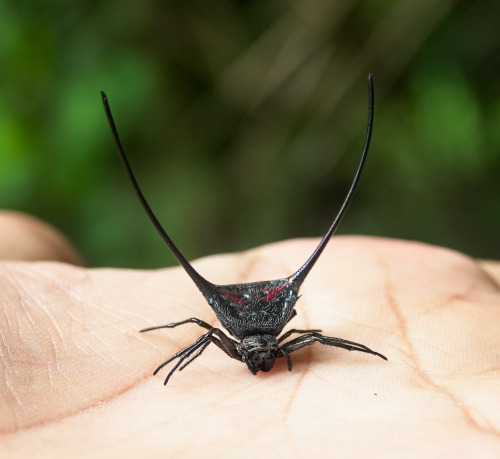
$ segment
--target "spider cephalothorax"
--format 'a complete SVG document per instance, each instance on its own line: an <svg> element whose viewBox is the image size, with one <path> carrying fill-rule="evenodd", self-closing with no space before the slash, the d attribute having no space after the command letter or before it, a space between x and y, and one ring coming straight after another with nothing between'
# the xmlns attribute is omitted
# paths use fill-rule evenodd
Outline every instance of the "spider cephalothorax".
<svg viewBox="0 0 500 459"><path fill-rule="evenodd" d="M285 326L296 314L294 307L299 295L300 286L324 249L330 238L336 230L351 200L365 162L370 142L373 119L374 99L372 78L370 74L368 81L369 85L369 113L367 133L359 165L350 188L340 210L329 229L314 252L302 267L294 274L289 277L277 280L227 285L214 285L199 274L176 247L157 219L146 200L134 176L121 144L110 109L106 95L101 92L105 110L117 147L130 179L145 211L170 249L204 296L224 328L236 339L227 336L221 329L213 327L200 319L195 318L140 330L144 332L164 328L173 328L186 323L194 323L208 330L193 343L175 354L155 370L154 375L166 365L174 360L179 359L165 379L165 385L177 369L181 370L199 356L211 342L215 344L230 357L245 363L253 375L260 371L269 372L277 358L286 358L289 371L293 368L289 354L305 346L318 342L322 344L372 354L387 360L384 356L361 344L320 334L320 330L306 330L292 329L279 336ZM301 335L284 343L291 335L296 333Z"/></svg>
<svg viewBox="0 0 500 459"><path fill-rule="evenodd" d="M278 348L277 340L275 335L267 334L257 334L244 337L236 346L237 350L241 357L241 360L246 363L250 371L255 375L258 371L262 371L266 372L272 369L277 356Z"/></svg>

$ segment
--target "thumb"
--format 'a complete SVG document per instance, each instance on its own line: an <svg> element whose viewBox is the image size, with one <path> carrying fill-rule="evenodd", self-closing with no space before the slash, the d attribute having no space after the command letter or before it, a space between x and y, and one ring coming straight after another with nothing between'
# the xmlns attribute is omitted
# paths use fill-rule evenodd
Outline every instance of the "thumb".
<svg viewBox="0 0 500 459"><path fill-rule="evenodd" d="M68 240L57 230L48 224L29 215L10 211L0 211L0 260L33 261L59 261L79 265L83 265L83 260L81 256Z"/></svg>

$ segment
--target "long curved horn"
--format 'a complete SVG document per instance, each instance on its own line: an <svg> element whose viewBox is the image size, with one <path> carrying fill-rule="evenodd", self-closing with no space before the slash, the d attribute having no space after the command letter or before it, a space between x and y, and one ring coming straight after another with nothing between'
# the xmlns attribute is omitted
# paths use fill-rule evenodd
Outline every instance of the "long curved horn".
<svg viewBox="0 0 500 459"><path fill-rule="evenodd" d="M374 110L374 98L373 79L370 73L368 77L369 101L369 112L367 130L363 149L360 161L352 183L345 199L338 213L329 229L311 256L305 263L296 273L289 277L289 281L300 286L316 262L323 251L332 235L335 233L350 203L364 166L370 143L372 131Z"/></svg>
<svg viewBox="0 0 500 459"><path fill-rule="evenodd" d="M144 210L152 222L154 226L171 251L202 293L206 295L209 291L213 289L213 285L198 273L186 259L176 246L163 228L147 202L136 180L122 146L110 108L106 94L101 90L101 95L108 122L111 129L116 146L131 182Z"/></svg>

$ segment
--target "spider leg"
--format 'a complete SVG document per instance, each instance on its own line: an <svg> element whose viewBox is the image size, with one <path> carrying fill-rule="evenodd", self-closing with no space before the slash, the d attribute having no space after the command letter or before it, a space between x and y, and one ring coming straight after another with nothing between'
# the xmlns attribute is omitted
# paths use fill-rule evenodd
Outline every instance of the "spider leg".
<svg viewBox="0 0 500 459"><path fill-rule="evenodd" d="M186 354L190 354L206 341L207 335L210 331L198 338L195 342L179 351L172 356L154 370L153 375L155 375L165 366L175 359L184 357Z"/></svg>
<svg viewBox="0 0 500 459"><path fill-rule="evenodd" d="M200 326L209 330L213 328L211 325L202 320L193 317L188 319L181 321L168 324L159 326L150 327L143 329L140 330L141 333L159 329L168 328L173 328L183 324L190 323L194 323Z"/></svg>
<svg viewBox="0 0 500 459"><path fill-rule="evenodd" d="M168 328L172 328L188 323L194 323L208 330L214 330L214 334L220 339L218 340L211 340L229 356L238 360L242 360L241 359L236 349L237 342L233 340L227 336L219 329L211 326L211 325L204 321L194 317L188 319L181 321L159 326L150 327L145 329L140 330L140 332L146 332L159 329ZM174 358L178 355L176 354L173 358Z"/></svg>
<svg viewBox="0 0 500 459"><path fill-rule="evenodd" d="M284 344L279 350L283 353L291 353L305 346L314 344L316 342L329 346L342 348L351 351L358 351L375 355L387 361L387 358L381 354L361 344L343 339L325 336L313 331L311 331Z"/></svg>
<svg viewBox="0 0 500 459"><path fill-rule="evenodd" d="M203 344L204 345L200 347L194 356L193 356L185 363L179 368L179 371L181 371L193 361L203 353L203 352L208 346L211 342L212 341L207 341L207 342Z"/></svg>
<svg viewBox="0 0 500 459"><path fill-rule="evenodd" d="M278 344L290 336L291 334L296 333L303 333L316 332L320 332L323 330L317 329L310 329L306 330L298 329L291 329L283 334L282 336L278 338L277 342Z"/></svg>
<svg viewBox="0 0 500 459"><path fill-rule="evenodd" d="M241 357L237 350L236 346L236 342L227 337L221 330L216 328L214 331L214 336L216 333L219 337L211 336L209 338L209 342L205 343L191 359L179 368L179 372L183 369L194 360L201 355L201 354L211 342L216 345L230 357L235 359L241 361Z"/></svg>
<svg viewBox="0 0 500 459"><path fill-rule="evenodd" d="M278 351L279 352L278 357L285 357L287 361L287 366L289 371L292 371L292 363L290 358L288 352L282 349L284 348L279 348Z"/></svg>
<svg viewBox="0 0 500 459"><path fill-rule="evenodd" d="M230 338L221 330L217 328L214 328L214 335L217 335L211 337L211 341L215 344L222 350L230 357L237 360L242 361L241 355L239 353L236 346L238 342Z"/></svg>
<svg viewBox="0 0 500 459"><path fill-rule="evenodd" d="M183 363L186 358L190 357L192 353L194 353L197 349L201 347L202 349L206 348L206 344L210 344L210 341L207 341L211 333L211 330L204 335L201 336L202 340L196 340L200 342L195 346L191 345L192 349L191 349L179 358L179 360L176 364L168 374L163 384L166 385L173 374L180 366L184 366ZM186 364L186 365L190 363L190 359Z"/></svg>
<svg viewBox="0 0 500 459"><path fill-rule="evenodd" d="M223 351L230 357L235 359L241 361L241 357L237 350L236 346L237 342L229 338L218 328L211 327L208 332L198 338L195 342L179 351L155 369L152 375L155 375L164 367L174 360L178 358L179 360L172 369L167 376L164 383L166 385L173 374L177 369L180 371L201 355L203 351L207 348L210 343L213 343ZM191 319L181 322L186 323L193 321ZM184 361L188 358L187 362ZM180 325L181 323L176 323Z"/></svg>

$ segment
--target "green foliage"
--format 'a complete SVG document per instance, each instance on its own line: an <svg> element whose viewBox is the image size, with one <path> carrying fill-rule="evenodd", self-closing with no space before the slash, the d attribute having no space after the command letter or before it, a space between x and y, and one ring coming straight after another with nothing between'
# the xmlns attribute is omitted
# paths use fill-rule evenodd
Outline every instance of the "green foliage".
<svg viewBox="0 0 500 459"><path fill-rule="evenodd" d="M499 146L500 103L498 58L500 37L497 31L500 6L492 0L478 2L430 0L426 2L390 1L233 2L226 0L183 2L126 1L107 3L48 1L0 3L0 206L36 214L67 232L92 265L157 267L175 263L138 205L117 157L99 99L99 90L106 90L125 146L144 191L165 227L188 258L246 248L284 238L319 235L327 228L348 188L361 151L367 114L366 75L373 72L376 88L375 133L366 172L341 231L414 239L452 247L479 257L500 258Z"/></svg>

